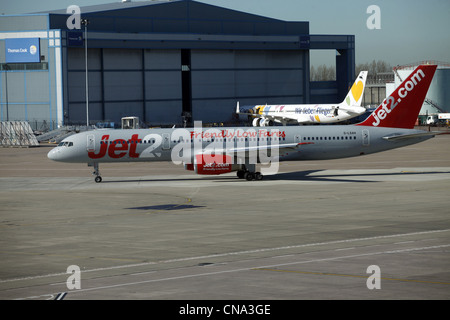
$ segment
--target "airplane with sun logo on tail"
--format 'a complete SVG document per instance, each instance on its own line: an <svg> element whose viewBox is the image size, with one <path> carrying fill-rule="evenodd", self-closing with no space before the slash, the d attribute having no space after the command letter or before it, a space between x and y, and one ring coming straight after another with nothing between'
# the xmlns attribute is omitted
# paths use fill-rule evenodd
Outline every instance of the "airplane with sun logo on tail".
<svg viewBox="0 0 450 320"><path fill-rule="evenodd" d="M322 160L355 157L402 147L424 141L443 132L432 132L413 129L437 66L435 65L419 65L401 84L367 119L360 123L352 125L287 126L261 128L247 127L234 127L206 128L196 125L192 128L130 129L103 129L79 133L66 138L56 147L48 153L48 158L55 161L74 163L86 163L94 168L95 182L102 182L99 170L99 164L108 162L171 161L175 164L183 164L185 169L204 175L217 175L237 171L237 177L248 180L261 180L264 174L270 173L277 174L279 161ZM262 173L255 171L258 164ZM269 169L262 166L269 164Z"/></svg>
<svg viewBox="0 0 450 320"><path fill-rule="evenodd" d="M366 108L361 107L362 98L368 71L361 71L347 95L345 99L340 104L302 104L280 105L264 105L246 106L240 107L238 102L236 108L236 114L248 115L253 118L252 123L253 126L272 126L276 124L280 124L284 125L291 124L315 124L319 123L326 124L339 122L353 118L366 112Z"/></svg>

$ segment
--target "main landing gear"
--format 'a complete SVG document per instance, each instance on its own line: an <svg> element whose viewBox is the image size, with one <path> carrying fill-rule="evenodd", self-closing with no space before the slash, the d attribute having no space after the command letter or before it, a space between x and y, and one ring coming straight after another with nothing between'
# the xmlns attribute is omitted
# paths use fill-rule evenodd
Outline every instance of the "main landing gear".
<svg viewBox="0 0 450 320"><path fill-rule="evenodd" d="M259 172L253 172L241 170L240 169L237 173L238 178L242 179L246 179L248 181L257 180L261 180L263 179L263 175Z"/></svg>
<svg viewBox="0 0 450 320"><path fill-rule="evenodd" d="M95 182L98 183L102 182L102 177L100 175L99 168L99 164L97 163L88 163L88 166L92 167L92 166L94 167L94 171L91 173L96 176L95 178Z"/></svg>
<svg viewBox="0 0 450 320"><path fill-rule="evenodd" d="M263 179L263 175L259 172L252 172L246 169L245 170L241 170L237 171L237 174L238 178L242 179L246 179L247 181L258 180L258 181Z"/></svg>

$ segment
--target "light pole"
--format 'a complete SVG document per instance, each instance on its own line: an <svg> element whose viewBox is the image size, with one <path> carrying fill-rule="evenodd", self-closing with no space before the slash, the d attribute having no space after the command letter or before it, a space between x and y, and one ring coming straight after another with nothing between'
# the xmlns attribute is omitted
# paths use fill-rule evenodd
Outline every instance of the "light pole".
<svg viewBox="0 0 450 320"><path fill-rule="evenodd" d="M6 121L9 121L9 107L8 90L8 78L7 73L8 75L8 70L10 70L10 68L8 64L4 64L5 74L5 81L6 99Z"/></svg>
<svg viewBox="0 0 450 320"><path fill-rule="evenodd" d="M85 30L84 34L85 42L85 80L86 86L85 90L86 98L86 112L87 130L89 127L89 94L88 73L88 46L87 42L88 38L87 33L87 25L89 24L89 20L87 19L81 19L81 24L84 25Z"/></svg>

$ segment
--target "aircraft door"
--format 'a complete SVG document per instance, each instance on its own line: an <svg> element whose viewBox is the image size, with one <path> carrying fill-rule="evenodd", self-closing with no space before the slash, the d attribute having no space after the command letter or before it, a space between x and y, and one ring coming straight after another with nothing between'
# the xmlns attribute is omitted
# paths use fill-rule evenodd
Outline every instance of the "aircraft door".
<svg viewBox="0 0 450 320"><path fill-rule="evenodd" d="M369 131L365 129L363 130L362 131L362 142L363 146L369 146L370 144L370 140Z"/></svg>
<svg viewBox="0 0 450 320"><path fill-rule="evenodd" d="M301 141L301 136L299 135L295 135L295 141L293 142L298 143L302 142Z"/></svg>
<svg viewBox="0 0 450 320"><path fill-rule="evenodd" d="M166 133L164 133L163 135L162 133L163 143L162 148L163 150L167 150L170 149L170 134Z"/></svg>
<svg viewBox="0 0 450 320"><path fill-rule="evenodd" d="M87 151L90 152L95 152L95 136L93 135L88 135L87 138Z"/></svg>

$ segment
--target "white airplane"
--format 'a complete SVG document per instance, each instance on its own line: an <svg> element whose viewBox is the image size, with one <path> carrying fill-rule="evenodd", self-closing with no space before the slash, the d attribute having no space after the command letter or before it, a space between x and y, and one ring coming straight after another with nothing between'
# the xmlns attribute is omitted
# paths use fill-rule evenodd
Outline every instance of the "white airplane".
<svg viewBox="0 0 450 320"><path fill-rule="evenodd" d="M333 123L343 121L360 115L367 111L361 106L362 96L364 89L368 71L361 71L347 95L345 99L340 104L304 104L282 105L259 105L240 108L238 101L235 113L250 116L254 118L252 122L252 126L271 126L275 123L281 123L282 125L291 124Z"/></svg>
<svg viewBox="0 0 450 320"><path fill-rule="evenodd" d="M261 128L246 127L216 128L154 129L137 129L119 130L107 129L90 131L76 134L64 139L60 144L48 153L48 158L57 161L87 164L94 167L95 182L102 182L98 164L107 162L170 161L179 164L183 163L186 170L192 170L198 174L216 175L236 171L239 178L261 180L263 175L255 170L261 162L274 163L281 161L316 160L331 159L360 156L401 147L424 141L439 133L413 129L437 66L433 65L421 65L415 69L391 95L363 122L354 125L312 126L296 126Z"/></svg>

